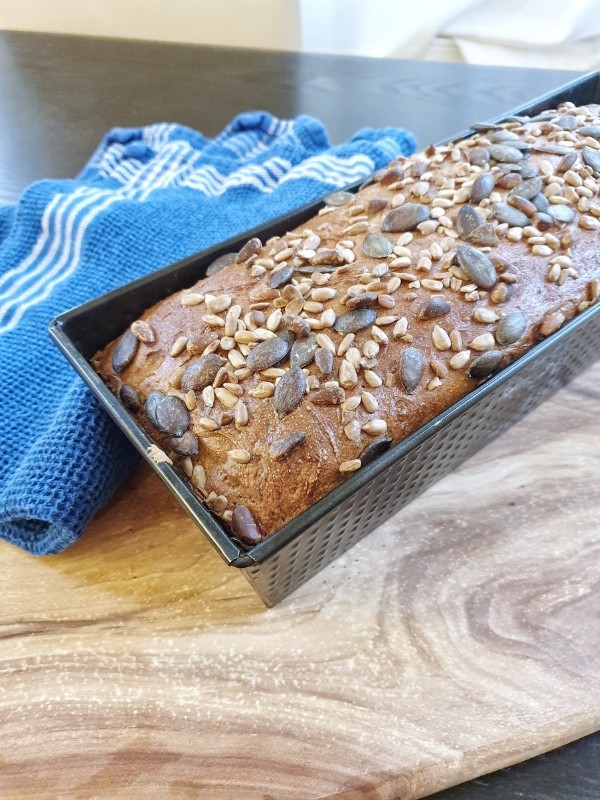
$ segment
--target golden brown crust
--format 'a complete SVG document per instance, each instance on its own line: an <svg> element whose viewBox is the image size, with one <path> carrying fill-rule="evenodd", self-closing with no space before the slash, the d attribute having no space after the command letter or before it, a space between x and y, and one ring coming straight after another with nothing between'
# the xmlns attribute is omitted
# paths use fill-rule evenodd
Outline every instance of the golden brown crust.
<svg viewBox="0 0 600 800"><path fill-rule="evenodd" d="M347 204L325 206L319 216L280 239L245 246L242 260L149 308L134 331L140 340L133 359L117 374L112 363L115 341L94 359L97 369L116 393L124 383L136 389L143 408L132 412L147 432L190 478L200 496L228 522L236 504L248 506L263 535L269 535L321 498L361 464L357 460L368 443L384 435L398 442L473 389L480 381L468 374L475 358L490 350L501 351L503 367L598 298L600 271L600 208L595 157L600 159L600 128L580 133L581 126L600 126L597 108L576 109L567 104L549 120L501 126L517 135L520 145L560 147L578 158L566 171L563 155L526 149L518 165L542 178L542 189L532 201L541 207L540 193L546 195L550 210L562 205L576 214L571 224L560 223L531 208L532 199L502 187L517 182L515 167L493 159L480 162L480 147L504 157L492 131L397 162L380 173ZM277 376L290 369L289 356L272 371L249 374L244 360L262 340L283 333L285 324L297 332L307 324L278 319L278 311L308 320L321 349L335 348L333 375L323 378L314 360L304 367L308 390L297 407L280 419L276 411L282 401L271 396ZM199 456L174 455L172 440L149 421L143 405L152 390L179 396L189 407L189 429L199 440ZM472 262L473 250L462 251L467 272L473 267L479 287L460 269L456 247L474 246L462 236L465 209L473 183L483 172L500 181L489 196L473 204L486 227L478 233L498 239L496 246L473 245L493 263L493 287ZM211 408L212 389L179 391L182 372L206 351L220 354L227 369L215 376L216 396ZM348 340L331 325L354 306L363 303L376 312L377 321ZM419 351L426 365L415 391L408 394L398 368L409 347ZM498 343L498 322L509 313L523 312L527 329L515 343ZM493 205L508 202L513 212L535 213L527 225L510 227L498 220L506 210ZM394 208L408 225L412 214L427 220L409 232L385 231ZM292 267L294 288L269 288ZM432 298L444 298L451 304L448 313L435 317L444 304L424 308ZM299 389L291 379L287 402ZM240 306L239 322L235 321L235 306ZM336 270L318 271L323 263Z"/></svg>

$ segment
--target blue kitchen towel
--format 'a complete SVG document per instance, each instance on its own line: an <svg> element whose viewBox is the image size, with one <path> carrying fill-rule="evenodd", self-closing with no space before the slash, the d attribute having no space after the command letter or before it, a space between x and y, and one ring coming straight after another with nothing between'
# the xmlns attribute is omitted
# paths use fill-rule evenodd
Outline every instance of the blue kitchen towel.
<svg viewBox="0 0 600 800"><path fill-rule="evenodd" d="M138 277L364 177L396 157L414 152L415 139L402 129L362 130L342 145L331 147L322 124L306 115L286 122L261 111L239 115L213 140L183 126L163 123L135 129L114 129L107 134L87 166L75 180L44 180L29 187L15 206L0 206L0 463L0 536L36 555L59 552L79 538L92 516L108 499L136 462L136 453L46 336L48 323L57 314Z"/></svg>

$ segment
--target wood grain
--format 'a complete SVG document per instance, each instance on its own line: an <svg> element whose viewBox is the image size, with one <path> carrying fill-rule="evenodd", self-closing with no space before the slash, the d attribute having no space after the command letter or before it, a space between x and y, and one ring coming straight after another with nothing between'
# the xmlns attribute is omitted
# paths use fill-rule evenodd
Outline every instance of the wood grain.
<svg viewBox="0 0 600 800"><path fill-rule="evenodd" d="M155 478L142 467L89 529L83 541L62 555L36 559L6 545L1 547L0 676L1 741L0 796L7 798L167 797L219 800L413 799L555 747L600 728L600 575L598 415L600 364L577 380L274 609L265 610L240 573L223 565Z"/></svg>
<svg viewBox="0 0 600 800"><path fill-rule="evenodd" d="M342 142L363 127L399 126L412 130L423 146L461 131L471 123L500 113L573 79L577 73L551 70L515 69L381 59L193 46L163 43L7 32L0 32L0 201L12 202L31 181L53 177L71 178L81 170L107 130L115 126L137 126L162 121L184 123L213 137L237 114L247 109L264 109L286 119L302 113L322 119L333 142Z"/></svg>

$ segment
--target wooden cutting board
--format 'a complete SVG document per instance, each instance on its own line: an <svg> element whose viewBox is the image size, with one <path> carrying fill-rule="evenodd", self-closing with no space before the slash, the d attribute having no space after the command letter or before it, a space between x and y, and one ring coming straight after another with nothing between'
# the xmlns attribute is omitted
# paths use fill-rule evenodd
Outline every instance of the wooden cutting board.
<svg viewBox="0 0 600 800"><path fill-rule="evenodd" d="M381 800L416 798L539 753L600 728L600 363L274 609L266 610L238 571L225 567L156 479L142 466L90 527L83 540L63 555L36 559L6 545L1 547L0 666L0 797L5 798L205 798L209 800Z"/></svg>

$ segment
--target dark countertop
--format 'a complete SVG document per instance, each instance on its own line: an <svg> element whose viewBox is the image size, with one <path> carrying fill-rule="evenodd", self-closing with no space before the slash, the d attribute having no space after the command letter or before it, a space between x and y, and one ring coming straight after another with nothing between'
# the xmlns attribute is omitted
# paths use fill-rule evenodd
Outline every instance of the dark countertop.
<svg viewBox="0 0 600 800"><path fill-rule="evenodd" d="M473 122L503 112L573 78L576 73L270 52L106 39L0 32L0 202L13 202L28 183L41 178L73 176L83 165L107 129L114 126L135 126L158 121L181 122L214 136L236 113L251 108L266 109L283 118L306 112L323 120L334 142L341 141L361 127L403 126L415 132L422 146L462 130ZM509 797L524 800L598 800L600 796L600 734L595 734L535 759L435 795L436 800L503 800Z"/></svg>

